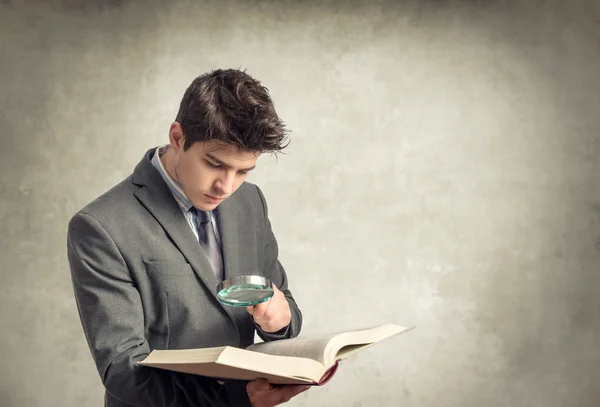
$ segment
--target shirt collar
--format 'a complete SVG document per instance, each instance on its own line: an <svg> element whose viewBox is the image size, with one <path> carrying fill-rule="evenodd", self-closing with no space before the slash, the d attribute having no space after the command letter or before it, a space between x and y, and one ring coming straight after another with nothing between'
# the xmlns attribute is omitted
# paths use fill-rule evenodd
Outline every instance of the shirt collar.
<svg viewBox="0 0 600 407"><path fill-rule="evenodd" d="M164 167L160 159L161 156L165 153L169 146L167 145L157 147L154 155L152 159L152 163L156 168L163 179L180 207L182 211L186 212L190 210L193 206L186 196L181 186L168 172Z"/></svg>

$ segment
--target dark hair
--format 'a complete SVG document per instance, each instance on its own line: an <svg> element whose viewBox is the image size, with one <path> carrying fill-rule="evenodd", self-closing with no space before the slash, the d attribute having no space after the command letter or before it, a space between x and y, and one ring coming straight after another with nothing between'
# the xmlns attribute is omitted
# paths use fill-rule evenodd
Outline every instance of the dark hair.
<svg viewBox="0 0 600 407"><path fill-rule="evenodd" d="M176 120L182 127L185 138L184 149L188 149L196 142L214 140L235 145L243 151L274 152L280 151L288 145L286 138L287 131L284 124L277 114L267 88L243 71L231 69L224 70L220 69L198 76L187 88L181 101Z"/></svg>

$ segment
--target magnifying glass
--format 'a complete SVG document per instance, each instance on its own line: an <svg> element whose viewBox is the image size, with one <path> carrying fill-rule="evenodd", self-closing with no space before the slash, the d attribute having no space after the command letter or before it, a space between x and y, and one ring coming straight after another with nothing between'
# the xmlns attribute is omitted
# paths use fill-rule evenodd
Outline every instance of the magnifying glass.
<svg viewBox="0 0 600 407"><path fill-rule="evenodd" d="M225 280L220 283L217 288L217 299L222 303L231 306L237 306L241 307L257 305L270 299L274 293L271 280L265 277L253 275L245 275L243 276L236 276L230 279Z"/></svg>

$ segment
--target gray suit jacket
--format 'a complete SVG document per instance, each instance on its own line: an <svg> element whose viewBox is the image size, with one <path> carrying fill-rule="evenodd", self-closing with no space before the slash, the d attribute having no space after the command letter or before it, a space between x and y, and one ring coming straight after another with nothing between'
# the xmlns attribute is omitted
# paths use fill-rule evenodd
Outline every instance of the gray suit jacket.
<svg viewBox="0 0 600 407"><path fill-rule="evenodd" d="M216 209L223 249L225 279L242 274L256 274L268 276L284 293L292 310L292 320L285 335L269 335L259 329L245 309L224 306L216 300L215 291L218 282L200 246L170 191L150 161L155 149L149 149L130 176L76 213L69 222L67 248L75 297L82 325L105 390L105 405L110 407L143 406L154 407L249 406L248 398L243 381L228 381L222 385L213 379L177 373L135 365L153 349L174 349L223 346L245 347L252 344L255 330L264 341L297 336L301 328L302 316L289 290L286 274L278 259L278 246L271 229L264 196L256 185L245 183Z"/></svg>

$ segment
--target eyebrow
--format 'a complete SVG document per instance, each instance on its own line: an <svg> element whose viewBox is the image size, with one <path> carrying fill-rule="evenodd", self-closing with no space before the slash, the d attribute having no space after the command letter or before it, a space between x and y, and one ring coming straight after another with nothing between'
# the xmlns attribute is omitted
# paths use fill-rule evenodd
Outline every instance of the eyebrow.
<svg viewBox="0 0 600 407"><path fill-rule="evenodd" d="M232 167L231 166L220 160L212 155L208 153L205 153L206 156L220 165L226 168L230 169ZM250 171L254 169L256 167L254 166L251 167L243 169L240 169L240 171Z"/></svg>

